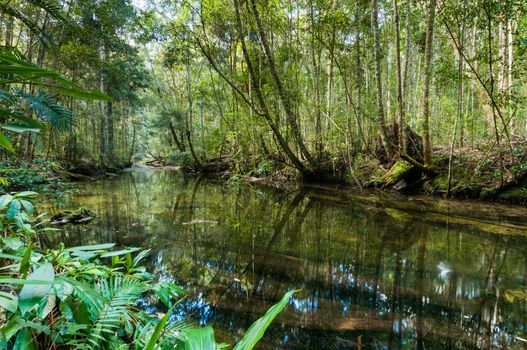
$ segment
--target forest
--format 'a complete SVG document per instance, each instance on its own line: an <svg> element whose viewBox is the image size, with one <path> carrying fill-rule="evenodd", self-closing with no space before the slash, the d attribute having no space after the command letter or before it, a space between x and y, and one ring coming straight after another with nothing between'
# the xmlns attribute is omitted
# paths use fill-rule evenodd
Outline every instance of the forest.
<svg viewBox="0 0 527 350"><path fill-rule="evenodd" d="M320 216L326 204L308 188L334 186L362 194L349 201L377 207L389 202L381 220L395 220L395 227L407 228L414 209L387 199L365 199L363 191L378 190L387 195L416 195L447 199L445 204L423 206L436 218L420 217L417 260L424 259L428 224L443 222L450 198L480 200L523 205L527 203L527 67L527 2L518 0L199 0L0 0L0 195L0 269L0 349L129 349L135 339L134 349L213 349L228 345L216 343L213 329L170 318L185 301L186 295L177 278L165 283L147 271L156 265L146 258L158 243L142 245L143 241L95 238L70 248L74 234L66 227L66 238L58 243L52 232L63 226L108 220L109 232L120 232L109 216L141 216L130 208L125 215L115 203L138 192L136 180L145 186L144 168L178 172L196 178L190 194L170 203L173 217L178 210L191 210L179 226L194 227L194 241L207 246L207 239L199 240L195 230L217 225L214 211L197 218L194 203L203 186L203 178L227 184L229 191L247 185L278 189L302 188L287 207L278 199L274 205L284 205L285 214L273 224L275 234L292 225L300 229L312 205ZM264 317L240 324L247 332L220 329L215 336L241 350L252 349L275 318L306 286L290 286L258 310ZM447 223L515 237L527 234L516 212L495 218L491 204L476 217L453 204L456 217ZM117 180L111 203L96 210L83 202L77 187L92 189L90 195L104 196L93 183ZM189 184L151 174L156 184L187 193ZM248 262L220 298L236 283L256 295L257 287L247 281ZM241 226L238 206L225 226L227 231ZM164 311L153 317L135 306L150 303ZM375 260L377 268L374 280L380 283L382 246ZM506 295L525 304L525 288ZM362 334L352 334L352 347L363 348ZM488 276L486 280L489 293L500 283ZM276 242L273 236L263 252L266 258ZM422 332L417 338L416 349L425 347ZM492 344L477 337L473 347ZM302 213L288 225L289 217L298 210ZM264 337L268 348L282 348ZM376 340L367 339L363 346L373 348ZM207 262L209 270L223 262ZM126 223L127 231L135 230L133 222ZM388 349L396 336L390 331ZM488 271L496 272L494 259ZM64 211L64 203L76 204ZM418 302L418 314L426 307ZM498 327L494 318L488 328ZM211 201L222 200L216 193Z"/></svg>
<svg viewBox="0 0 527 350"><path fill-rule="evenodd" d="M525 136L527 127L523 84L526 43L525 3L518 1L388 1L340 3L336 1L237 3L226 2L130 1L96 1L16 1L3 5L2 38L5 50L26 62L67 77L74 85L73 90L98 91L106 96L98 99L63 90L40 73L18 70L7 81L2 105L5 112L4 140L12 144L3 150L4 158L27 162L42 159L55 162L74 173L92 175L142 162L178 166L193 172L223 173L236 176L314 182L339 182L362 186L417 188L424 192L472 197L495 197L523 180L525 169ZM502 198L521 201L517 193L505 193ZM4 60L5 65L21 66L26 63ZM437 177L435 181L423 184L421 179Z"/></svg>

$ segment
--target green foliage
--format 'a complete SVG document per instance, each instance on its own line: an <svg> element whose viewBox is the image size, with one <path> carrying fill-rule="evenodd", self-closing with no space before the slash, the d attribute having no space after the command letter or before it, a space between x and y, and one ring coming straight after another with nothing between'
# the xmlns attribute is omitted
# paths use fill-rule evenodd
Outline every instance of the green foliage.
<svg viewBox="0 0 527 350"><path fill-rule="evenodd" d="M177 150L173 150L168 154L167 159L167 165L178 166L179 166L185 169L191 169L194 164L194 160L193 162L192 156L189 152Z"/></svg>
<svg viewBox="0 0 527 350"><path fill-rule="evenodd" d="M66 180L61 173L61 168L57 163L38 159L32 162L23 162L14 160L10 160L0 163L0 176L10 180L5 183L0 183L0 190L5 191L13 191L25 189L42 192L52 193L57 195L61 194L65 190L69 191L73 188L65 185Z"/></svg>
<svg viewBox="0 0 527 350"><path fill-rule="evenodd" d="M259 162L255 172L256 175L261 177L271 175L274 171L276 167L275 161L264 159L263 160Z"/></svg>
<svg viewBox="0 0 527 350"><path fill-rule="evenodd" d="M217 349L212 328L194 329L182 322L169 322L170 315L184 294L184 289L171 283L156 282L141 264L148 252L133 248L116 250L113 243L66 248L62 245L54 249L42 249L34 242L32 233L44 233L38 227L44 222L43 217L33 218L34 208L30 201L36 196L35 192L26 192L7 194L0 197L0 222L6 234L0 240L0 257L5 261L0 278L0 307L4 313L4 320L0 327L0 349L38 349L46 348L69 349L141 349L145 350L162 349ZM236 349L251 349L259 340L270 323L286 305L294 292L290 292L250 328ZM154 295L168 310L160 320L137 309L137 300ZM18 220L24 223L22 227L11 222Z"/></svg>
<svg viewBox="0 0 527 350"><path fill-rule="evenodd" d="M279 302L271 307L261 318L254 322L246 332L240 341L234 346L233 350L252 350L260 340L271 323L285 307L288 303L293 295L296 291L291 291L286 293ZM186 334L185 345L185 350L214 350L221 346L215 342L214 332L211 326L203 328L189 330Z"/></svg>
<svg viewBox="0 0 527 350"><path fill-rule="evenodd" d="M66 108L56 103L54 97L42 91L37 94L28 93L20 90L11 91L13 87L22 84L41 87L51 91L56 91L63 95L78 98L101 100L109 100L109 97L99 92L87 92L78 85L65 78L60 74L40 67L28 61L17 49L2 47L0 51L0 81L3 85L3 89L0 89L0 112L7 121L2 127L13 132L36 131L35 128L42 128L42 124L32 118L32 115L25 110L20 103L19 98L26 102L37 115L56 127L63 127L71 123L73 118L72 112ZM10 141L5 135L0 132L0 147L9 151L14 151Z"/></svg>

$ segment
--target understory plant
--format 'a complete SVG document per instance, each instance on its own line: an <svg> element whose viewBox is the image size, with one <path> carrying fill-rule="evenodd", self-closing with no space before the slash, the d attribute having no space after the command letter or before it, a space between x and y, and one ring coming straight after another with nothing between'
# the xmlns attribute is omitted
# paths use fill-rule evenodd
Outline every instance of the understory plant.
<svg viewBox="0 0 527 350"><path fill-rule="evenodd" d="M46 222L44 215L36 216L31 200L36 196L36 192L7 193L0 197L0 222L3 232L0 243L0 349L141 349L145 350L164 349L182 349L189 350L227 348L226 344L216 344L212 327L194 328L186 322L169 320L171 312L184 298L185 291L175 284L157 281L142 264L149 251L136 248L119 249L112 243L67 248L62 244L53 249L45 249L37 242L45 232ZM260 340L270 323L288 303L294 291L285 295L279 303L270 308L266 314L252 325L238 344L234 346L234 350L250 350ZM146 302L168 311L161 317L145 312L139 307Z"/></svg>

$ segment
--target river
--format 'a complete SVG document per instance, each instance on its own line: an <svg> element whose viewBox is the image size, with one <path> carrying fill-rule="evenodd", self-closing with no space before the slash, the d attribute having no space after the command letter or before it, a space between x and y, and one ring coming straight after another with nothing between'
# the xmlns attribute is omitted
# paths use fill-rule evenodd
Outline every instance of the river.
<svg viewBox="0 0 527 350"><path fill-rule="evenodd" d="M527 268L527 210L522 207L433 199L408 198L378 193L316 188L297 190L281 190L251 185L235 186L166 170L132 169L116 177L80 184L79 192L51 211L67 207L86 206L99 214L92 224L81 226L65 226L55 237L69 246L109 242L152 250L147 261L147 268L162 280L173 281L187 290L189 295L172 317L202 324L213 324L221 341L232 343L260 316L288 290L300 289L288 306L267 331L260 349L350 349L362 344L362 349L405 348L432 349L461 348L527 348Z"/></svg>

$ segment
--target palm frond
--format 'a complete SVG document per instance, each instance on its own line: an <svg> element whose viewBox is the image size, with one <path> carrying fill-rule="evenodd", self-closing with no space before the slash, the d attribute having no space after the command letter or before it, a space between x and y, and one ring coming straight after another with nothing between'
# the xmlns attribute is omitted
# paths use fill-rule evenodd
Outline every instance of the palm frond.
<svg viewBox="0 0 527 350"><path fill-rule="evenodd" d="M44 10L47 13L56 19L66 24L70 24L69 20L68 20L64 14L63 15L62 9L58 3L53 1L43 0L25 0L29 3Z"/></svg>
<svg viewBox="0 0 527 350"><path fill-rule="evenodd" d="M66 129L74 123L74 115L70 110L56 102L53 96L41 91L37 94L28 93L22 91L18 91L18 95L25 100L25 101L36 114L42 119L57 129Z"/></svg>
<svg viewBox="0 0 527 350"><path fill-rule="evenodd" d="M17 9L11 6L7 5L3 5L1 8L3 12L9 15L14 18L18 19L21 22L32 32L36 34L38 39L45 47L52 42L51 39L43 29L35 22L26 16Z"/></svg>

